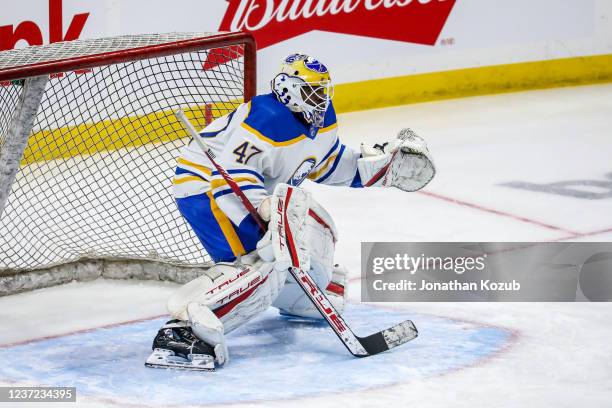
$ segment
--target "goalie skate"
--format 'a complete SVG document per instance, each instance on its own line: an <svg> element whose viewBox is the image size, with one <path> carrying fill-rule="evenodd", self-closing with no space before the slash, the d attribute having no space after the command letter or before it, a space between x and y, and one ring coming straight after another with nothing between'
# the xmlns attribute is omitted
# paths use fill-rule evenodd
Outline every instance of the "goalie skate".
<svg viewBox="0 0 612 408"><path fill-rule="evenodd" d="M144 366L155 368L167 368L202 371L214 371L215 367L215 355L213 347L203 342L194 335L188 323L183 321L175 320L171 320L160 329L153 342L153 351L146 361Z"/></svg>
<svg viewBox="0 0 612 408"><path fill-rule="evenodd" d="M172 350L155 348L144 364L148 367L157 368L169 368L199 371L214 371L215 367L214 362L214 357L204 354L189 354L184 358L175 354Z"/></svg>

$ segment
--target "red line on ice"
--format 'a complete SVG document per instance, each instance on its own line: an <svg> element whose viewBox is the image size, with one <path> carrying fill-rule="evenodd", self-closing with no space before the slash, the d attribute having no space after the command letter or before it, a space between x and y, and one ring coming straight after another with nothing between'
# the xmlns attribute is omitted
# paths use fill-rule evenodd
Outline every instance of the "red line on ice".
<svg viewBox="0 0 612 408"><path fill-rule="evenodd" d="M123 326L126 325L143 322L156 319L163 317L170 317L166 314L137 319L104 325L83 329L52 335L44 336L10 343L4 344L0 344L0 348L8 348L27 344L35 342L59 338L72 335L92 332L100 329L104 329Z"/></svg>
<svg viewBox="0 0 612 408"><path fill-rule="evenodd" d="M418 193L434 198L438 199L459 205L475 209L497 215L513 219L519 221L535 225L552 230L566 233L572 235L579 235L579 233L531 219L524 217L493 209L485 207L481 205L471 203L427 191L419 191Z"/></svg>
<svg viewBox="0 0 612 408"><path fill-rule="evenodd" d="M612 226L611 228L603 229L589 232L585 233L575 233L568 236L567 236L552 240L552 242L564 241L567 240L586 237L603 234L605 233L612 232Z"/></svg>

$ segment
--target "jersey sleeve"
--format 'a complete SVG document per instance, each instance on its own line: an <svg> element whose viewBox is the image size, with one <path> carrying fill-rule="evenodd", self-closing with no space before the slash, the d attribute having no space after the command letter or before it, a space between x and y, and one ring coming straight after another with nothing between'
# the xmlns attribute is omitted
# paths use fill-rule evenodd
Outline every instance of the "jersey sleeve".
<svg viewBox="0 0 612 408"><path fill-rule="evenodd" d="M357 161L360 157L360 153L349 147L341 143L337 138L336 141L328 153L324 157L315 172L309 174L309 179L319 183L336 186L348 186L358 188L362 186L357 166Z"/></svg>

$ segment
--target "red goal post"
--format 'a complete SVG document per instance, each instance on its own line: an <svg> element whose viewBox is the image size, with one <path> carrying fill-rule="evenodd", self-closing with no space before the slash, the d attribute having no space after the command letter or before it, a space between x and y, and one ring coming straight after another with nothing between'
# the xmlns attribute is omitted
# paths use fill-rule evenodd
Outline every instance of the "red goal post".
<svg viewBox="0 0 612 408"><path fill-rule="evenodd" d="M57 46L58 51L52 54L56 58L48 59L50 55L44 52L39 53L26 51L19 49L6 51L0 54L5 54L0 65L0 82L25 79L31 77L69 71L74 71L97 67L104 65L123 63L140 59L160 57L181 53L209 49L217 51L229 46L243 45L245 58L244 69L245 74L244 91L245 99L250 100L256 93L256 43L252 34L241 32L231 32L229 33L207 34L190 33L182 34L176 33L168 35L170 40L174 37L177 41L162 42L150 41L150 45L143 45L135 47L125 47L121 49L114 49L109 45L101 48L101 43L109 39L89 40L77 40L58 44L92 43L89 47L82 47L93 52L78 55L68 52L62 55L61 46ZM28 49L48 50L55 45L28 47ZM149 36L125 36L116 38L145 38ZM100 49L108 48L107 52L99 52ZM30 62L26 59L33 59L37 62Z"/></svg>
<svg viewBox="0 0 612 408"><path fill-rule="evenodd" d="M128 36L73 41L0 52L0 295L98 276L117 278L136 277L184 282L198 275L210 263L210 259L175 207L171 192L174 163L179 149L190 138L171 113L178 108L184 108L196 127L202 128L213 119L232 110L256 94L256 43L248 33L171 33Z"/></svg>

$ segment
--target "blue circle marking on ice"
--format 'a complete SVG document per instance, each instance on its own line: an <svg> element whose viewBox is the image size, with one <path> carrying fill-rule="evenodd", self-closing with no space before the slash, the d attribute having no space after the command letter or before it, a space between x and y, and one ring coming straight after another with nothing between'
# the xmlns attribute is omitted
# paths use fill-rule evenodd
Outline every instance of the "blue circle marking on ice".
<svg viewBox="0 0 612 408"><path fill-rule="evenodd" d="M383 329L406 319L413 319L421 335L411 342L376 356L360 359L351 356L324 322L291 319L279 316L275 309L270 309L252 322L228 335L231 361L227 366L213 373L145 368L144 361L150 352L151 341L165 319L158 319L97 330L19 345L0 348L0 381L75 386L79 397L103 398L122 404L135 403L152 406L231 403L316 396L328 393L349 392L425 378L473 365L503 349L512 338L512 333L505 329L457 321L451 319L361 305L350 305L344 316L359 336Z"/></svg>

